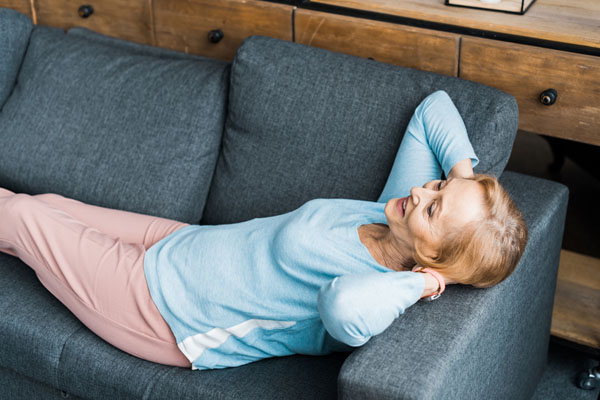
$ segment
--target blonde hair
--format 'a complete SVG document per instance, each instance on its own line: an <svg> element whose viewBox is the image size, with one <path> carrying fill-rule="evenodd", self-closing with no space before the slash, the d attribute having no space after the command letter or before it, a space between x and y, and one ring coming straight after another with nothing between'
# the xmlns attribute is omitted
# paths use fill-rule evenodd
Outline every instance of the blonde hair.
<svg viewBox="0 0 600 400"><path fill-rule="evenodd" d="M430 257L423 254L416 245L413 257L417 263L433 268L449 278L459 283L472 285L476 287L489 287L501 282L509 276L515 269L525 248L528 236L527 228L522 215L512 200L494 176L483 174L476 174L471 180L479 183L483 189L484 197L484 215L482 219L472 222L446 233L438 247L436 257Z"/></svg>

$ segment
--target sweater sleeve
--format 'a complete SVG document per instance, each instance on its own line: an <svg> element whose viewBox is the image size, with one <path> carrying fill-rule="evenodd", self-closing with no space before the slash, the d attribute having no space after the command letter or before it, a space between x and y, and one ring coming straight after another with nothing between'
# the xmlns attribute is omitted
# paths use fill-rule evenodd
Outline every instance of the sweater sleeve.
<svg viewBox="0 0 600 400"><path fill-rule="evenodd" d="M401 314L409 307L418 301L425 287L425 281L423 274L409 271L394 271L392 272L378 272L338 276L320 288L318 295L318 307L320 316L327 331L333 338L350 346L357 347L363 345L373 336L382 332Z"/></svg>
<svg viewBox="0 0 600 400"><path fill-rule="evenodd" d="M471 159L473 168L477 165L479 161L469 140L464 122L448 94L442 90L438 90L425 98L416 109L409 123L397 154L389 176L378 202L385 202L396 197L403 197L409 195L411 187L421 186L428 181L441 178L443 170L447 176L456 163L467 158Z"/></svg>

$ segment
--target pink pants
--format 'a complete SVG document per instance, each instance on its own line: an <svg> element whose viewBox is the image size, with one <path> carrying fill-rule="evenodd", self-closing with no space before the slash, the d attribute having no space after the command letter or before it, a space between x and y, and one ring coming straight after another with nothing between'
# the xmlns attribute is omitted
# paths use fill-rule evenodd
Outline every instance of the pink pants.
<svg viewBox="0 0 600 400"><path fill-rule="evenodd" d="M33 269L41 283L93 332L119 349L143 359L167 365L189 367L190 363L177 346L176 339L151 298L144 273L144 257L147 249L167 235L189 224L162 218L90 205L55 194L44 194L32 196L25 194L16 194L0 187L0 251L18 257Z"/></svg>

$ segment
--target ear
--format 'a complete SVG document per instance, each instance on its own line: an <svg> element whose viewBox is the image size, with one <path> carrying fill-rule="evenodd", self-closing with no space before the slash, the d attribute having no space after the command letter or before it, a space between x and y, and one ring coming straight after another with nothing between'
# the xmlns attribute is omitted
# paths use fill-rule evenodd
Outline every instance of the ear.
<svg viewBox="0 0 600 400"><path fill-rule="evenodd" d="M424 260L426 264L432 263L438 256L438 249L430 244L423 241L419 239L420 240L415 241L415 250Z"/></svg>

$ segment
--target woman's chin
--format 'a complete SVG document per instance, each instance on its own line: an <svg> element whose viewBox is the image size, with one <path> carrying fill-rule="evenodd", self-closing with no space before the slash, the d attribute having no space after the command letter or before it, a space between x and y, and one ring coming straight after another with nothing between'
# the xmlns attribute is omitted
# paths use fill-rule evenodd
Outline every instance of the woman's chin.
<svg viewBox="0 0 600 400"><path fill-rule="evenodd" d="M397 211L395 208L396 203L397 199L393 198L388 201L384 209L384 212L389 226L389 222L399 218L402 215L398 215Z"/></svg>

